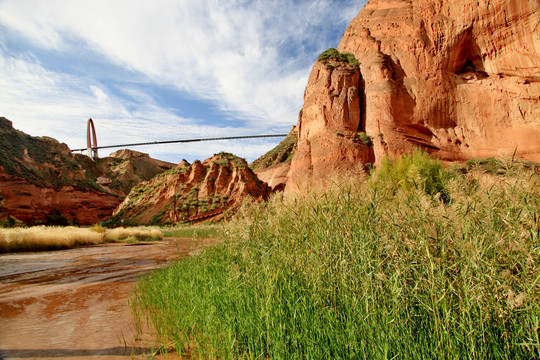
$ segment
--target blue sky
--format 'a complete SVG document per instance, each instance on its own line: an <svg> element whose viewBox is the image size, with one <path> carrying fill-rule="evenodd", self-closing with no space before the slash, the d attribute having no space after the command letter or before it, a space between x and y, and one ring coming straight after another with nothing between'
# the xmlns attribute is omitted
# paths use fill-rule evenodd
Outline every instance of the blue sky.
<svg viewBox="0 0 540 360"><path fill-rule="evenodd" d="M259 134L287 133L296 123L309 73L318 55L329 47L336 47L349 23L365 4L364 0L322 0L310 1L288 0L88 0L0 0L0 115L13 121L14 127L34 136L50 136L75 148L86 147L86 122L89 117L94 119L99 145L207 137ZM280 139L271 139L146 146L133 148L160 159L177 163L184 158L190 161L207 158L220 151L228 151L252 161L279 143ZM99 152L103 156L118 149Z"/></svg>

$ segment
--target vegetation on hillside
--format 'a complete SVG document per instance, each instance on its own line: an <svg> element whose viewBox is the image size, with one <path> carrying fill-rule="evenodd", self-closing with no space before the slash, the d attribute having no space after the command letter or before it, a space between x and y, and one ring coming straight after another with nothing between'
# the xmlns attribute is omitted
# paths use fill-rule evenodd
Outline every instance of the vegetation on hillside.
<svg viewBox="0 0 540 360"><path fill-rule="evenodd" d="M334 48L329 48L329 49L320 54L317 61L320 61L328 67L332 66L328 63L331 59L339 62L347 63L353 67L359 70L360 65L358 61L352 53L346 52L340 52Z"/></svg>
<svg viewBox="0 0 540 360"><path fill-rule="evenodd" d="M172 344L180 354L187 349L198 358L336 359L341 358L386 359L390 358L421 359L449 358L494 359L538 358L540 354L540 177L533 167L519 162L499 162L495 175L477 162L448 168L420 153L393 161L385 160L370 177L334 180L322 189L305 184L306 192L296 198L273 197L266 203L246 207L235 221L227 226L227 240L195 257L182 260L142 281L135 296L136 311L149 317L165 344Z"/></svg>
<svg viewBox="0 0 540 360"><path fill-rule="evenodd" d="M250 168L255 171L256 170L270 168L277 165L289 162L292 160L295 150L297 146L298 138L298 131L294 127L289 133L284 140L280 142L277 146L259 158L254 161L250 164Z"/></svg>

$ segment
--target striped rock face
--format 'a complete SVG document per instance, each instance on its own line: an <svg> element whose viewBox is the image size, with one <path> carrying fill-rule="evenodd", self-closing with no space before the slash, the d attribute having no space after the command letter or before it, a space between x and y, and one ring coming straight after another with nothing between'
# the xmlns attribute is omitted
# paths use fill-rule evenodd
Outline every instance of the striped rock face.
<svg viewBox="0 0 540 360"><path fill-rule="evenodd" d="M316 62L306 88L303 110L298 123L299 135L298 150L292 163L288 189L303 175L324 176L330 172L353 168L353 164L379 161L386 152L393 157L418 146L444 160L461 160L493 156L516 156L525 160L540 161L540 44L540 3L536 0L493 0L489 1L465 0L371 0L350 23L337 49L354 55L358 63L357 71L344 65ZM357 132L364 132L372 138L367 150L354 140Z"/></svg>
<svg viewBox="0 0 540 360"><path fill-rule="evenodd" d="M231 210L238 206L247 198L258 200L266 199L270 192L268 184L258 179L249 167L245 160L228 153L220 153L202 162L196 160L192 165L184 161L175 168L158 175L148 181L144 182L133 188L121 205L115 210L113 218L120 219L136 224L174 224L180 222L187 222L207 220L222 216L227 210Z"/></svg>

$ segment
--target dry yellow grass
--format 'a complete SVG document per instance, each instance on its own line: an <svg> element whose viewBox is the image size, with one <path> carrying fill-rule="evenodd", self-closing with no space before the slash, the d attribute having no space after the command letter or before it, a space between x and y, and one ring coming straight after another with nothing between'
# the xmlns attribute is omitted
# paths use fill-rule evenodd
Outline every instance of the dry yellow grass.
<svg viewBox="0 0 540 360"><path fill-rule="evenodd" d="M139 228L117 228L113 229L107 229L104 233L104 240L107 242L130 241L139 241L151 238L152 239L161 239L163 235L161 231L157 229Z"/></svg>
<svg viewBox="0 0 540 360"><path fill-rule="evenodd" d="M0 229L0 253L26 251L52 250L72 248L78 246L99 244L106 242L131 241L138 241L146 239L162 239L162 233L156 229L142 229L138 228L128 229L121 228L115 229L100 229L96 232L96 228L56 227L37 226L29 228Z"/></svg>

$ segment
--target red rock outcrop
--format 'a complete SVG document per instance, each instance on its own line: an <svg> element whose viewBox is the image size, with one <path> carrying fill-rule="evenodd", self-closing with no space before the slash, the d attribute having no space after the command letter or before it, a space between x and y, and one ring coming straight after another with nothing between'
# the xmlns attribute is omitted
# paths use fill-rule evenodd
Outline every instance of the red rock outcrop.
<svg viewBox="0 0 540 360"><path fill-rule="evenodd" d="M133 187L152 178L156 175L177 166L176 164L171 163L151 158L148 154L127 149L123 149L115 152L104 158L100 158L93 160L87 156L78 154L75 155L77 162L81 164L89 177L96 180L99 185L107 191L120 196L125 197Z"/></svg>
<svg viewBox="0 0 540 360"><path fill-rule="evenodd" d="M67 222L85 225L95 224L108 218L121 201L119 197L87 188L78 188L68 185L57 188L38 186L29 182L23 178L15 177L5 173L0 166L0 221L13 217L28 224L45 223L62 224L59 218L52 218L56 215L62 216Z"/></svg>
<svg viewBox="0 0 540 360"><path fill-rule="evenodd" d="M262 168L254 171L258 178L262 181L267 183L272 190L276 192L284 190L289 177L289 174L291 166L291 161L286 163L279 164L269 168Z"/></svg>
<svg viewBox="0 0 540 360"><path fill-rule="evenodd" d="M267 184L259 180L249 167L245 160L227 153L220 153L202 162L196 161L191 165L184 161L175 168L158 175L152 179L135 187L124 201L115 211L112 221L118 221L123 218L127 223L141 224L166 224L187 221L211 215L217 215L240 204L245 198L249 196L255 199L264 199L269 195L270 190Z"/></svg>
<svg viewBox="0 0 540 360"><path fill-rule="evenodd" d="M286 185L291 164L292 159L296 150L298 141L298 133L296 128L294 125L286 138L282 141L273 149L250 164L250 167L260 180L267 183L272 189L272 191L283 191Z"/></svg>
<svg viewBox="0 0 540 360"><path fill-rule="evenodd" d="M304 96L304 105L299 115L298 130L298 142L297 149L292 160L287 187L294 186L304 179L312 176L317 179L326 177L334 170L356 170L359 165L371 162L371 147L360 140L359 133L364 129L361 120L361 105L363 101L360 94L361 78L359 68L345 60L332 58L324 61L317 61L313 67Z"/></svg>
<svg viewBox="0 0 540 360"><path fill-rule="evenodd" d="M348 27L338 47L338 51L352 53L359 63L358 73L342 65L335 68L327 68L318 60L314 66L305 93L303 110L298 123L299 133L298 151L292 162L290 183L296 182L305 172L323 176L332 170L348 169L355 163L380 160L385 153L395 155L420 147L444 160L462 160L471 158L506 155L540 162L540 3L535 0L443 0L439 1L417 0L370 0ZM357 146L345 151L348 131L364 131L372 137L372 155ZM345 135L341 141L336 141L336 131Z"/></svg>
<svg viewBox="0 0 540 360"><path fill-rule="evenodd" d="M87 178L85 171L76 161L68 147L51 138L30 136L14 129L11 122L4 118L0 118L0 220L5 220L13 217L26 223L52 223L65 221L82 224L92 224L100 221L111 215L113 210L122 201L119 197L104 191L95 182Z"/></svg>

